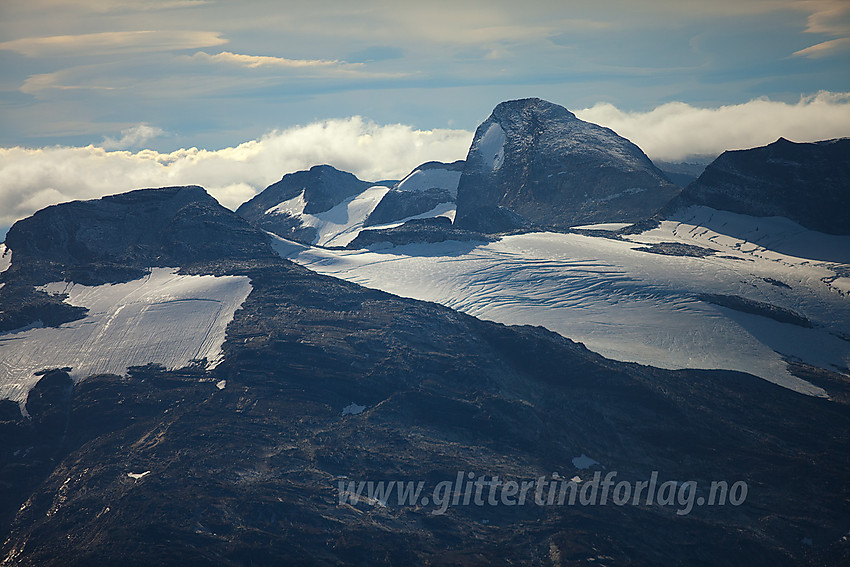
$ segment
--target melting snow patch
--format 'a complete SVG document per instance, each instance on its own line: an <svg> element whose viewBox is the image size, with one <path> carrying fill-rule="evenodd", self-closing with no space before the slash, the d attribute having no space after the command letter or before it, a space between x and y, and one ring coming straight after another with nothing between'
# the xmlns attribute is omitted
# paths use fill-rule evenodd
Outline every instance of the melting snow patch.
<svg viewBox="0 0 850 567"><path fill-rule="evenodd" d="M362 413L366 408L366 406L355 404L357 403L351 403L342 410L342 416L349 415L354 415Z"/></svg>
<svg viewBox="0 0 850 567"><path fill-rule="evenodd" d="M136 480L143 478L151 473L151 472L152 471L148 470L147 471L140 473L135 473L129 472L128 471L127 476Z"/></svg>
<svg viewBox="0 0 850 567"><path fill-rule="evenodd" d="M587 469L594 465L599 465L599 462L589 457L582 453L581 455L572 459L572 464L578 469L582 470Z"/></svg>

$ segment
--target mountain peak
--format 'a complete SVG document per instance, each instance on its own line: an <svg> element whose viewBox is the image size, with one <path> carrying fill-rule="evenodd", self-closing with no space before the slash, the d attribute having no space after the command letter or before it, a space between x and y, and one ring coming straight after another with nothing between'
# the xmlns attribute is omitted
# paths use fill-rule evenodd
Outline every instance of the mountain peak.
<svg viewBox="0 0 850 567"><path fill-rule="evenodd" d="M574 114L562 106L537 97L509 100L496 105L492 115L498 118L506 117L517 114L524 115L535 114L543 116L549 119L555 118L579 120Z"/></svg>
<svg viewBox="0 0 850 567"><path fill-rule="evenodd" d="M223 257L254 258L268 254L267 245L254 229L223 207L200 186L176 186L152 189L143 189L86 201L75 201L45 208L13 225L7 234L6 243L17 258L28 257L35 261L57 262L76 265L97 262L125 262L148 266L174 266Z"/></svg>
<svg viewBox="0 0 850 567"><path fill-rule="evenodd" d="M457 227L484 232L498 232L528 226L562 229L575 225L602 222L634 222L653 215L679 191L637 146L609 129L579 119L565 107L537 98L501 102L477 129L458 188Z"/></svg>

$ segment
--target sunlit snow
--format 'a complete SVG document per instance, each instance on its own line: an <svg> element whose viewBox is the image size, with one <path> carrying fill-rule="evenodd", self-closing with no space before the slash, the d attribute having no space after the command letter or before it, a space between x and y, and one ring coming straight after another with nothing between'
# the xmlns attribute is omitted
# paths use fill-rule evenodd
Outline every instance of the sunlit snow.
<svg viewBox="0 0 850 567"><path fill-rule="evenodd" d="M64 324L57 328L43 327L0 334L0 397L22 402L39 378L32 373L48 367L71 367L74 380L100 373L124 374L128 366L157 363L169 368L183 367L193 360L206 358L212 368L219 362L227 325L252 289L249 279L243 276L208 276L178 275L171 268L154 268L146 277L125 283L90 286L56 281L41 288L49 293L68 293L67 303L90 309L85 318Z"/></svg>
<svg viewBox="0 0 850 567"><path fill-rule="evenodd" d="M461 171L456 171L439 168L430 168L422 170L417 169L410 174L401 181L396 188L397 191L402 191L419 192L434 188L446 189L453 198L457 196L457 189L461 175Z"/></svg>
<svg viewBox="0 0 850 567"><path fill-rule="evenodd" d="M4 243L0 243L0 273L4 272L10 267L11 263L11 256L12 252L8 249Z"/></svg>
<svg viewBox="0 0 850 567"><path fill-rule="evenodd" d="M506 136L504 131L498 123L494 122L488 127L488 129L478 142L477 151L482 157L485 163L491 164L492 171L498 169L503 163L505 154L504 147L506 140Z"/></svg>
<svg viewBox="0 0 850 567"><path fill-rule="evenodd" d="M621 240L576 234L536 233L508 236L494 243L452 241L355 251L321 250L274 238L273 244L280 254L316 271L403 296L437 302L476 316L505 323L540 325L568 337L609 358L672 369L687 368L742 370L801 393L824 396L824 390L790 374L783 356L836 371L850 367L850 297L841 289L843 282L836 272L850 268L845 264L812 259L813 255L838 259L850 249L850 237L831 236L807 230L785 219L754 219L713 211L689 211L683 220L665 221L659 228ZM813 322L814 328L800 327L758 315L739 312L699 300L699 294L730 294L793 311ZM679 242L708 248L716 252L703 258L652 254L637 248L662 242ZM760 227L758 244L740 238L748 220ZM718 222L717 231L698 223ZM719 233L724 227L733 228L731 237ZM768 245L786 252L768 250Z"/></svg>
<svg viewBox="0 0 850 567"><path fill-rule="evenodd" d="M359 194L346 200L327 211L313 215L303 212L305 204L303 191L298 197L289 200L269 209L267 213L287 214L299 218L304 226L316 228L318 233L313 243L320 246L345 246L354 239L362 228L366 219L389 190L388 186L374 186Z"/></svg>

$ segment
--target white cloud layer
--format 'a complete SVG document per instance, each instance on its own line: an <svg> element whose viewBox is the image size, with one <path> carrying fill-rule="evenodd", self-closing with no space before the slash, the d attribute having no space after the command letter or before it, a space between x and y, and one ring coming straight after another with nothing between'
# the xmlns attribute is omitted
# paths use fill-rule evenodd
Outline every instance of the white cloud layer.
<svg viewBox="0 0 850 567"><path fill-rule="evenodd" d="M381 125L356 117L330 120L269 133L262 138L219 150L183 149L166 154L144 149L138 152L110 151L104 147L0 148L0 227L7 226L45 206L69 200L96 198L137 188L195 184L203 186L226 207L235 208L286 173L306 169L317 164L329 164L370 181L400 178L425 161L434 160L452 161L465 158L472 136L470 131L441 129L423 131L401 124ZM154 127L140 125L122 132L123 140L108 140L104 146L121 147L162 131Z"/></svg>
<svg viewBox="0 0 850 567"><path fill-rule="evenodd" d="M798 142L814 141L850 136L850 93L836 93L822 92L814 96L801 98L797 103L791 104L763 99L756 99L743 104L723 106L716 108L699 108L680 102L667 103L647 112L625 112L608 103L599 103L590 108L574 112L579 118L608 127L637 144L652 160L679 161L694 156L716 156L726 150L750 148L769 144L781 137Z"/></svg>

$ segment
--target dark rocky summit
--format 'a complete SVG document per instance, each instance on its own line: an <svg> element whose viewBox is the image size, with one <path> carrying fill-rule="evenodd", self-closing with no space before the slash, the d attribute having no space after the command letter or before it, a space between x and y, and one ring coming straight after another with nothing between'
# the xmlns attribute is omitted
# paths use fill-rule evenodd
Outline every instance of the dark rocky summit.
<svg viewBox="0 0 850 567"><path fill-rule="evenodd" d="M74 280L91 285L102 282L81 280L86 277L78 272L89 265L93 269L111 264L117 270L131 266L177 266L214 260L224 257L244 260L261 258L268 253L266 245L257 239L257 231L222 206L201 187L187 186L138 190L94 200L73 202L48 207L14 224L7 234L6 244L14 256L13 268L37 264L41 268L52 264L68 271ZM228 239L221 241L221 234L228 234Z"/></svg>
<svg viewBox="0 0 850 567"><path fill-rule="evenodd" d="M314 273L273 255L266 235L217 205L200 189L169 189L52 207L10 230L13 262L0 289L0 310L8 307L6 288L65 275L128 277L148 264L178 266L188 273L249 276L253 290L228 326L223 362L211 371L198 364L170 371L154 365L131 368L125 376L93 375L72 386L65 369L46 369L27 401L30 418L22 417L16 404L0 402L0 555L5 565L429 565L673 564L742 565L838 564L848 557L850 420L847 403L803 396L748 375L722 371L671 371L611 361L540 327L510 327L473 318L438 305L401 298ZM590 505L516 505L456 505L437 515L433 502L401 505L392 495L383 505L372 499L340 501L340 482L421 480L429 497L438 482L455 481L458 472L517 481L579 476L584 487L596 473L617 472L616 481L645 482L655 470L662 481L697 481L701 498L712 481L748 482L747 500L735 506L695 506L689 514L676 514L685 506L654 503ZM587 455L602 464L581 470L573 459ZM79 211L91 222L71 229ZM121 222L119 203L133 210ZM199 229L210 246L194 239ZM155 236L140 228L156 225Z"/></svg>
<svg viewBox="0 0 850 567"><path fill-rule="evenodd" d="M608 129L580 120L563 107L540 99L532 98L501 103L477 129L458 188L456 227L493 233L525 226L562 229L577 225L604 222L634 222L653 215L679 191L637 146Z"/></svg>
<svg viewBox="0 0 850 567"><path fill-rule="evenodd" d="M237 209L237 213L257 226L282 237L306 243L312 243L316 235L314 227L304 226L297 215L291 215L285 212L266 212L279 204L296 198L303 193L304 209L298 213L315 214L327 211L347 199L360 193L373 184L360 180L351 173L340 171L329 165L316 165L309 170L287 174L278 182L271 185Z"/></svg>
<svg viewBox="0 0 850 567"><path fill-rule="evenodd" d="M690 184L674 202L664 210L669 213L687 205L701 205L721 210L760 217L779 216L789 218L810 229L832 234L850 234L850 138L831 140L812 143L795 143L782 138L767 146L750 149L725 152L709 165L696 181Z"/></svg>

